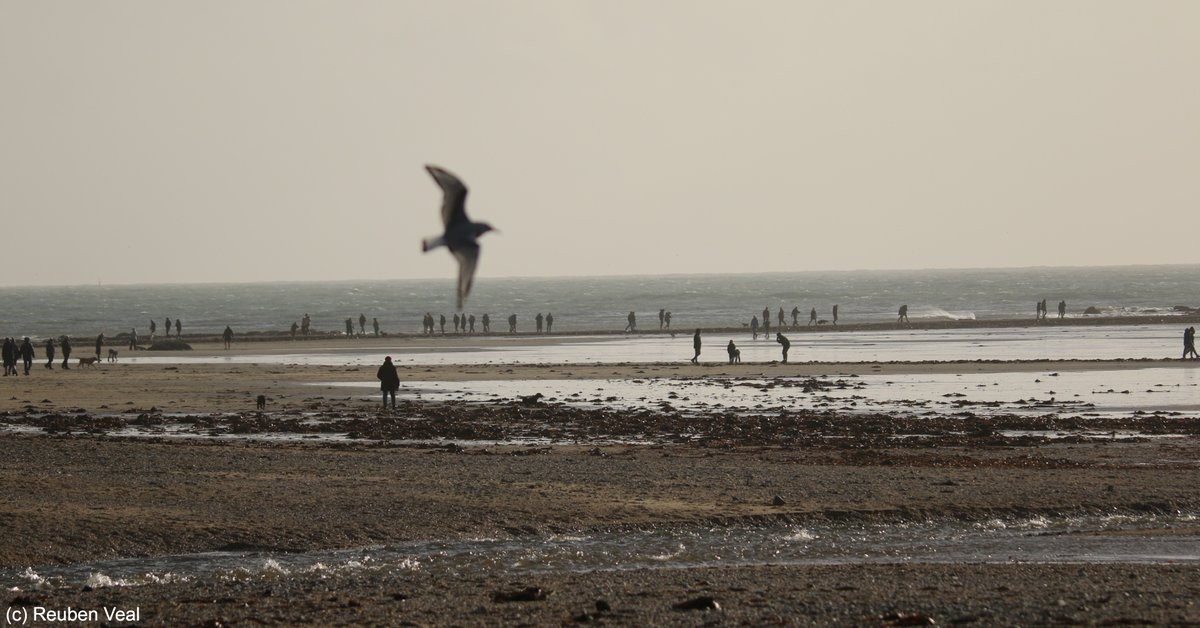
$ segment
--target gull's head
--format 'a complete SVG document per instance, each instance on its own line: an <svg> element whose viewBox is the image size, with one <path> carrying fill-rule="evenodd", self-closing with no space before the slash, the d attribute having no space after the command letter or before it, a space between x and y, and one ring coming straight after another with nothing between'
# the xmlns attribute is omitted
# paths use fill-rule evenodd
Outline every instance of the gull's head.
<svg viewBox="0 0 1200 628"><path fill-rule="evenodd" d="M492 231L499 231L487 223L482 222L478 223L473 223L475 237L478 237L485 233Z"/></svg>

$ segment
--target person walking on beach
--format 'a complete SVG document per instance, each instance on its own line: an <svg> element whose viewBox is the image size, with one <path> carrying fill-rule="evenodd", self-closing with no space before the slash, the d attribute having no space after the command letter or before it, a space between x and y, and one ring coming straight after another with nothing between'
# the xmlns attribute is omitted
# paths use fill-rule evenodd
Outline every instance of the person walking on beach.
<svg viewBox="0 0 1200 628"><path fill-rule="evenodd" d="M779 329L783 329L785 325L785 313L782 307L780 307L777 314L777 321Z"/></svg>
<svg viewBox="0 0 1200 628"><path fill-rule="evenodd" d="M156 327L156 323L154 319L150 319L149 322L150 335L149 338L152 343L155 337Z"/></svg>
<svg viewBox="0 0 1200 628"><path fill-rule="evenodd" d="M366 318L364 313L360 313L359 321L360 335L365 335L365 328Z"/></svg>
<svg viewBox="0 0 1200 628"><path fill-rule="evenodd" d="M311 326L311 319L308 313L305 313L301 320L301 334L305 336L309 335L310 330Z"/></svg>
<svg viewBox="0 0 1200 628"><path fill-rule="evenodd" d="M176 339L181 338L181 319L177 318L174 322L176 333Z"/></svg>
<svg viewBox="0 0 1200 628"><path fill-rule="evenodd" d="M348 317L345 321L346 337L353 337L354 333L353 332L353 319Z"/></svg>
<svg viewBox="0 0 1200 628"><path fill-rule="evenodd" d="M439 314L439 321L440 331L442 335L445 335L446 318L443 314Z"/></svg>
<svg viewBox="0 0 1200 628"><path fill-rule="evenodd" d="M764 335L769 335L770 323L770 313L769 308L765 307L762 313L762 318L761 323Z"/></svg>
<svg viewBox="0 0 1200 628"><path fill-rule="evenodd" d="M535 321L536 333L541 334L543 331L544 320L544 316L539 312L535 317Z"/></svg>
<svg viewBox="0 0 1200 628"><path fill-rule="evenodd" d="M546 330L547 334L552 333L553 317L552 313L547 313L545 320L546 322Z"/></svg>
<svg viewBox="0 0 1200 628"><path fill-rule="evenodd" d="M24 369L24 373L27 377L30 373L35 354L34 348L29 337L24 337L24 338L19 350L23 363Z"/></svg>
<svg viewBox="0 0 1200 628"><path fill-rule="evenodd" d="M100 361L103 345L104 347L104 334L100 333L97 337L95 343L95 354L98 362Z"/></svg>
<svg viewBox="0 0 1200 628"><path fill-rule="evenodd" d="M484 313L481 318L481 322L483 327L483 333L490 333L490 318L488 314Z"/></svg>
<svg viewBox="0 0 1200 628"><path fill-rule="evenodd" d="M372 321L374 334L377 338L380 334L380 326L377 317L373 317Z"/></svg>
<svg viewBox="0 0 1200 628"><path fill-rule="evenodd" d="M1184 347L1182 359L1195 358L1200 358L1200 354L1197 354L1195 346L1195 328L1193 326L1186 329L1184 333Z"/></svg>
<svg viewBox="0 0 1200 628"><path fill-rule="evenodd" d="M627 325L624 330L626 332L636 332L636 316L634 311L630 311L627 317Z"/></svg>
<svg viewBox="0 0 1200 628"><path fill-rule="evenodd" d="M751 320L750 325L752 333L752 339L756 340L757 339L759 324L758 319L756 315L754 315Z"/></svg>
<svg viewBox="0 0 1200 628"><path fill-rule="evenodd" d="M390 395L391 401L391 409L396 411L396 392L400 385L399 376L390 356L387 356L377 372L377 377L380 381L383 400L383 409L388 410L388 400Z"/></svg>
<svg viewBox="0 0 1200 628"><path fill-rule="evenodd" d="M129 350L132 351L137 349L137 337L136 328L131 328L129 346Z"/></svg>
<svg viewBox="0 0 1200 628"><path fill-rule="evenodd" d="M469 328L469 333L474 334L475 332L475 324L476 318L474 314L470 314L468 318Z"/></svg>
<svg viewBox="0 0 1200 628"><path fill-rule="evenodd" d="M224 349L229 350L231 347L233 336L233 332L230 326L227 326L224 330L222 335L224 343Z"/></svg>
<svg viewBox="0 0 1200 628"><path fill-rule="evenodd" d="M665 326L669 331L671 324L672 314L670 310L665 313Z"/></svg>
<svg viewBox="0 0 1200 628"><path fill-rule="evenodd" d="M660 326L659 328L661 332L664 329L665 321L665 308L658 311L658 317Z"/></svg>
<svg viewBox="0 0 1200 628"><path fill-rule="evenodd" d="M53 338L47 338L45 345L45 352L47 356L47 362L45 366L46 369L53 370L53 364L55 357L55 347Z"/></svg>
<svg viewBox="0 0 1200 628"><path fill-rule="evenodd" d="M1066 304L1064 299L1058 305L1058 318L1062 320L1065 316L1066 310Z"/></svg>
<svg viewBox="0 0 1200 628"><path fill-rule="evenodd" d="M516 333L517 317L515 313L512 313L508 318L509 329L509 333Z"/></svg>
<svg viewBox="0 0 1200 628"><path fill-rule="evenodd" d="M838 305L834 304L832 308L832 324L836 326L838 318Z"/></svg>
<svg viewBox="0 0 1200 628"><path fill-rule="evenodd" d="M691 363L698 364L698 358L701 352L702 341L701 340L701 331L698 327L695 331L693 339L694 352L695 352L694 356L691 360Z"/></svg>
<svg viewBox="0 0 1200 628"><path fill-rule="evenodd" d="M69 337L64 335L60 343L63 354L63 361L62 368L65 370L69 370L69 363L68 363L72 348Z"/></svg>
<svg viewBox="0 0 1200 628"><path fill-rule="evenodd" d="M909 323L908 314L908 308L907 304L902 304L899 309L898 323L902 322Z"/></svg>
<svg viewBox="0 0 1200 628"><path fill-rule="evenodd" d="M775 341L782 345L782 363L786 364L788 361L788 352L790 348L790 342L788 338L777 332Z"/></svg>
<svg viewBox="0 0 1200 628"><path fill-rule="evenodd" d="M291 335L292 339L294 340L297 334L299 327L298 323L294 321L290 327Z"/></svg>
<svg viewBox="0 0 1200 628"><path fill-rule="evenodd" d="M171 331L172 326L171 321L169 317L165 317L164 326L164 336L169 338Z"/></svg>
<svg viewBox="0 0 1200 628"><path fill-rule="evenodd" d="M455 333L458 333L460 328L460 316L456 312L453 316L453 321L454 329Z"/></svg>
<svg viewBox="0 0 1200 628"><path fill-rule="evenodd" d="M814 306L810 311L810 319L808 324L811 326L817 323L817 312Z"/></svg>
<svg viewBox="0 0 1200 628"><path fill-rule="evenodd" d="M738 350L732 338L727 345L727 351L729 359L729 364L739 363L741 362L740 355L740 350Z"/></svg>
<svg viewBox="0 0 1200 628"><path fill-rule="evenodd" d="M1 350L0 348L0 356L2 359L4 370L4 376L8 376L15 373L16 354L17 350L12 338L6 336Z"/></svg>

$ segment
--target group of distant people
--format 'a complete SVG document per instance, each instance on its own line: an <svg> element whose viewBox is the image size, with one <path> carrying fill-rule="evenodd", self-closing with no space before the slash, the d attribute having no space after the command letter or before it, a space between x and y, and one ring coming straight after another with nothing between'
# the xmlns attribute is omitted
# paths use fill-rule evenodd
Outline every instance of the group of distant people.
<svg viewBox="0 0 1200 628"><path fill-rule="evenodd" d="M354 326L354 320L348 317L345 321L345 333L347 337L355 337ZM362 336L366 335L365 328L367 320L365 314L360 313L358 320L358 326L359 330L357 335ZM372 325L374 336L380 336L380 325L377 317L372 319ZM296 327L294 322L292 329L292 335L295 336ZM304 316L307 318L307 314Z"/></svg>
<svg viewBox="0 0 1200 628"><path fill-rule="evenodd" d="M758 315L753 315L749 324L753 339L757 339L761 329L764 338L770 339L771 319L771 313L769 308L763 308L761 323ZM831 312L831 320L819 319L816 307L810 308L808 326L826 324L832 322L836 327L838 320L839 305L833 304ZM781 306L777 312L776 318L777 322L777 329L783 330L787 325L786 313ZM800 328L799 318L801 311L798 306L794 306L791 311L791 329Z"/></svg>
<svg viewBox="0 0 1200 628"><path fill-rule="evenodd" d="M15 338L5 337L1 351L4 370L4 376L18 376L18 360L23 364L23 371L26 376L30 375L33 362L36 358L35 346L27 335L18 343ZM44 349L47 361L44 365L45 369L53 370L56 354L60 349L63 357L62 368L70 370L69 361L72 349L69 337L64 335L59 338L59 343L56 347L54 338L46 338L44 345ZM99 334L96 340L96 361L99 361L100 355L103 346L104 334Z"/></svg>
<svg viewBox="0 0 1200 628"><path fill-rule="evenodd" d="M476 315L460 314L455 313L452 318L454 333L476 333ZM427 312L423 317L422 324L422 334L433 335L439 328L441 334L445 335L447 319L444 314L440 315L439 319L435 320L432 314ZM490 333L490 316L485 313L480 318L483 333Z"/></svg>
<svg viewBox="0 0 1200 628"><path fill-rule="evenodd" d="M1048 319L1048 308L1046 299L1042 299L1036 303L1036 320L1044 320ZM1067 307L1065 300L1058 303L1057 310L1059 319L1065 318Z"/></svg>
<svg viewBox="0 0 1200 628"><path fill-rule="evenodd" d="M696 329L694 333L693 340L694 355L690 360L692 364L699 364L699 359L702 347L701 329ZM726 347L729 364L741 363L741 353L732 339L730 339ZM777 332L775 336L775 341L781 345L782 353L782 363L788 363L788 353L790 349L790 340L781 333Z"/></svg>

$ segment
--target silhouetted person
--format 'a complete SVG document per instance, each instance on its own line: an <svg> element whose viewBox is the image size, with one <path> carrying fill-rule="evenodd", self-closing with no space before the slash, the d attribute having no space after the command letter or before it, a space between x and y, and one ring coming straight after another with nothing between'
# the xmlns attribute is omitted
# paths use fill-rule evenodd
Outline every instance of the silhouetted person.
<svg viewBox="0 0 1200 628"><path fill-rule="evenodd" d="M490 316L485 312L482 316L481 321L483 328L483 333L490 333Z"/></svg>
<svg viewBox="0 0 1200 628"><path fill-rule="evenodd" d="M782 307L780 307L777 314L777 322L779 329L784 328L785 324L785 313Z"/></svg>
<svg viewBox="0 0 1200 628"><path fill-rule="evenodd" d="M460 326L462 322L460 318L459 314L455 313L453 316L453 321L455 333L458 333L460 330Z"/></svg>
<svg viewBox="0 0 1200 628"><path fill-rule="evenodd" d="M475 324L476 318L474 314L470 314L468 318L469 329L469 333L474 334L475 332Z"/></svg>
<svg viewBox="0 0 1200 628"><path fill-rule="evenodd" d="M29 376L35 354L34 348L29 337L24 337L22 344L20 345L19 352L23 362L24 370L24 375Z"/></svg>
<svg viewBox="0 0 1200 628"><path fill-rule="evenodd" d="M691 361L694 364L698 364L698 358L701 352L702 341L701 340L701 330L696 328L693 339L693 344L695 353Z"/></svg>
<svg viewBox="0 0 1200 628"><path fill-rule="evenodd" d="M547 313L545 321L546 321L546 333L552 333L553 317L551 313Z"/></svg>
<svg viewBox="0 0 1200 628"><path fill-rule="evenodd" d="M660 331L664 329L665 323L665 308L659 310L658 315L659 322L660 326Z"/></svg>
<svg viewBox="0 0 1200 628"><path fill-rule="evenodd" d="M97 336L95 343L95 353L98 361L100 361L103 345L104 347L104 334L102 333Z"/></svg>
<svg viewBox="0 0 1200 628"><path fill-rule="evenodd" d="M794 306L791 312L792 321L791 326L794 328L798 326L798 316L800 312L798 306Z"/></svg>
<svg viewBox="0 0 1200 628"><path fill-rule="evenodd" d="M814 306L810 311L810 319L808 324L811 326L817 323L817 312Z"/></svg>
<svg viewBox="0 0 1200 628"><path fill-rule="evenodd" d="M294 321L290 327L291 335L292 339L294 340L297 334L299 327L298 323Z"/></svg>
<svg viewBox="0 0 1200 628"><path fill-rule="evenodd" d="M740 352L735 345L735 344L731 338L727 346L727 351L729 359L729 364L740 363Z"/></svg>
<svg viewBox="0 0 1200 628"><path fill-rule="evenodd" d="M55 357L55 346L52 338L47 338L45 345L45 351L47 358L47 362L44 368L52 370Z"/></svg>
<svg viewBox="0 0 1200 628"><path fill-rule="evenodd" d="M517 317L515 313L509 316L508 319L509 329L509 333L516 333Z"/></svg>
<svg viewBox="0 0 1200 628"><path fill-rule="evenodd" d="M833 325L836 325L838 320L838 305L834 304L832 308L832 321Z"/></svg>
<svg viewBox="0 0 1200 628"><path fill-rule="evenodd" d="M671 325L672 314L670 310L665 313L665 325L666 329L670 329Z"/></svg>
<svg viewBox="0 0 1200 628"><path fill-rule="evenodd" d="M353 329L353 319L348 317L345 321L345 325L346 333L347 337L353 337L354 334Z"/></svg>
<svg viewBox="0 0 1200 628"><path fill-rule="evenodd" d="M149 319L150 337L150 341L153 341L155 336L156 330L156 323L154 319Z"/></svg>
<svg viewBox="0 0 1200 628"><path fill-rule="evenodd" d="M164 336L169 338L171 332L172 326L171 319L166 316L164 324Z"/></svg>
<svg viewBox="0 0 1200 628"><path fill-rule="evenodd" d="M1065 301L1061 301L1058 305L1058 319L1064 319L1067 307Z"/></svg>
<svg viewBox="0 0 1200 628"><path fill-rule="evenodd" d="M1182 359L1195 358L1200 357L1196 352L1195 343L1195 326L1185 329L1184 336L1184 347Z"/></svg>
<svg viewBox="0 0 1200 628"><path fill-rule="evenodd" d="M390 395L391 401L391 409L396 410L396 392L400 386L400 382L398 374L390 356L387 356L377 372L377 377L380 381L383 400L383 408L388 410L388 400Z"/></svg>
<svg viewBox="0 0 1200 628"><path fill-rule="evenodd" d="M176 333L176 338L181 338L181 319L177 318L174 322L175 329Z"/></svg>
<svg viewBox="0 0 1200 628"><path fill-rule="evenodd" d="M311 326L311 319L308 313L305 313L301 320L301 334L306 336L309 334Z"/></svg>
<svg viewBox="0 0 1200 628"><path fill-rule="evenodd" d="M759 323L758 318L755 314L752 318L750 325L752 333L752 339L756 340L758 335Z"/></svg>
<svg viewBox="0 0 1200 628"><path fill-rule="evenodd" d="M16 363L17 348L12 338L6 337L3 344L0 354L2 354L2 358L4 370L4 376L16 375L15 365Z"/></svg>
<svg viewBox="0 0 1200 628"><path fill-rule="evenodd" d="M131 328L129 347L129 350L137 350L137 336L135 328Z"/></svg>
<svg viewBox="0 0 1200 628"><path fill-rule="evenodd" d="M359 321L360 335L365 335L365 330L366 318L364 313L360 313Z"/></svg>
<svg viewBox="0 0 1200 628"><path fill-rule="evenodd" d="M899 314L897 322L909 322L908 315L908 308L907 304L903 304L905 305L900 306L898 313Z"/></svg>
<svg viewBox="0 0 1200 628"><path fill-rule="evenodd" d="M230 326L227 326L224 330L222 335L224 343L224 348L228 350L231 346L233 338L233 332Z"/></svg>
<svg viewBox="0 0 1200 628"><path fill-rule="evenodd" d="M63 355L63 363L62 365L64 370L69 370L69 363L68 363L72 348L69 337L64 335L61 342L61 347Z"/></svg>
<svg viewBox="0 0 1200 628"><path fill-rule="evenodd" d="M535 321L536 333L543 333L544 316L539 312L535 317Z"/></svg>
<svg viewBox="0 0 1200 628"><path fill-rule="evenodd" d="M636 316L634 311L630 311L627 317L627 325L624 331L629 332L636 332Z"/></svg>
<svg viewBox="0 0 1200 628"><path fill-rule="evenodd" d="M442 314L439 315L440 330L443 335L445 334L446 317Z"/></svg>
<svg viewBox="0 0 1200 628"><path fill-rule="evenodd" d="M373 317L372 322L374 334L377 338L380 334L380 326L377 317Z"/></svg>
<svg viewBox="0 0 1200 628"><path fill-rule="evenodd" d="M764 308L762 315L761 323L764 335L769 335L770 323L770 313L769 308Z"/></svg>
<svg viewBox="0 0 1200 628"><path fill-rule="evenodd" d="M787 364L788 360L788 352L790 348L790 342L788 338L777 332L776 337L776 341L782 345L782 362Z"/></svg>

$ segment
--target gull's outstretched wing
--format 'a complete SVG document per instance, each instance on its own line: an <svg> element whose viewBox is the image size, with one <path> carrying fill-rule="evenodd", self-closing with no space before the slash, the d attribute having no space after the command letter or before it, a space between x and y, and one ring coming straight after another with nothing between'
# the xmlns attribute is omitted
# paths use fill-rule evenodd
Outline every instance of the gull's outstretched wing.
<svg viewBox="0 0 1200 628"><path fill-rule="evenodd" d="M448 229L453 225L467 221L465 210L465 202L468 191L466 187L456 176L437 166L425 165L427 170L442 189L444 196L442 208L443 226Z"/></svg>
<svg viewBox="0 0 1200 628"><path fill-rule="evenodd" d="M472 286L481 249L479 245L473 242L454 247L452 251L459 264L459 271L457 289L457 307L460 311Z"/></svg>

